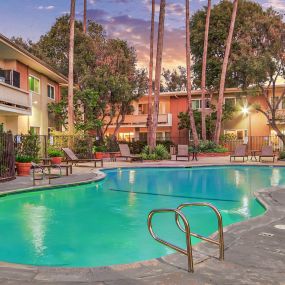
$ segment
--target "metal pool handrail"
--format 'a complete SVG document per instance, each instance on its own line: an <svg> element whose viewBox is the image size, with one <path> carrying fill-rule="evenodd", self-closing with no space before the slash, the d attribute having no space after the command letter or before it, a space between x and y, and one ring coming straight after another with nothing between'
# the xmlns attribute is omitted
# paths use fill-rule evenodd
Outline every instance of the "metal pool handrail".
<svg viewBox="0 0 285 285"><path fill-rule="evenodd" d="M219 250L220 254L219 259L222 260L224 259L224 243L223 232L222 217L220 213L216 207L208 203L185 203L178 206L177 209L156 209L151 211L148 216L148 228L151 235L155 240L187 256L188 260L188 272L194 272L193 259L191 239L191 236L193 236L203 240L214 244L219 245ZM195 233L191 233L190 225L187 219L181 210L186 207L191 207L194 206L199 206L208 207L212 209L215 213L218 220L219 241L209 238L205 237ZM176 223L180 230L186 234L186 250L179 247L162 239L157 235L155 233L152 226L152 219L155 214L164 213L171 213L169 212L175 213L175 217ZM179 218L181 218L184 225L184 229L181 225Z"/></svg>
<svg viewBox="0 0 285 285"><path fill-rule="evenodd" d="M190 272L194 272L193 263L192 249L190 231L190 226L186 218L182 212L180 210L176 209L155 209L150 212L148 216L148 228L151 235L155 240L187 256L188 258L188 271ZM186 239L186 245L187 249L186 250L179 247L162 239L158 236L157 236L153 230L152 223L152 219L155 214L162 213L168 213L171 212L175 213L175 216L177 216L181 218L183 222L185 227Z"/></svg>
<svg viewBox="0 0 285 285"><path fill-rule="evenodd" d="M213 210L216 215L218 222L218 234L219 238L220 239L216 240L194 233L190 233L190 235L208 242L215 244L219 246L219 258L220 260L224 260L224 245L223 230L222 217L219 211L216 207L209 203L201 203L198 202L194 203L183 203L177 208L180 212L183 208L188 207L196 206L203 207L208 207ZM180 216L176 215L176 222L181 231L185 233L187 229L182 227L179 221L179 217Z"/></svg>

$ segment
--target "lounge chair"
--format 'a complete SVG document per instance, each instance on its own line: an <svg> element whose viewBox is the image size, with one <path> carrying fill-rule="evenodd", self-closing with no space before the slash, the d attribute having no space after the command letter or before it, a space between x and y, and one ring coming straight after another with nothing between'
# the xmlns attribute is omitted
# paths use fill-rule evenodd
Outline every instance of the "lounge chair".
<svg viewBox="0 0 285 285"><path fill-rule="evenodd" d="M119 144L120 154L121 155L116 158L125 158L126 160L135 161L142 161L142 157L139 155L135 155L130 153L130 150L128 144Z"/></svg>
<svg viewBox="0 0 285 285"><path fill-rule="evenodd" d="M189 149L188 145L178 145L177 149L176 160L177 162L178 158L183 157L181 158L186 157L189 162Z"/></svg>
<svg viewBox="0 0 285 285"><path fill-rule="evenodd" d="M237 146L233 154L231 155L230 156L230 160L231 162L233 157L235 161L236 158L242 158L244 163L246 157L248 161L248 156L246 152L246 147L248 146L244 144L242 145Z"/></svg>
<svg viewBox="0 0 285 285"><path fill-rule="evenodd" d="M62 175L61 166L59 165L45 165L39 164L32 162L32 170L33 182L33 186L35 186L35 181L42 180L44 180L46 177L49 181L49 185L50 184L50 180L53 179L60 178ZM60 171L57 174L51 173L51 169L57 169Z"/></svg>
<svg viewBox="0 0 285 285"><path fill-rule="evenodd" d="M261 150L261 154L259 156L259 162L261 162L262 158L272 158L274 163L275 159L275 157L272 146L263 146Z"/></svg>
<svg viewBox="0 0 285 285"><path fill-rule="evenodd" d="M63 152L65 153L67 165L68 163L75 164L89 162L94 162L94 167L98 166L97 165L97 162L101 162L101 167L103 167L103 159L79 159L71 149L67 148L62 148Z"/></svg>

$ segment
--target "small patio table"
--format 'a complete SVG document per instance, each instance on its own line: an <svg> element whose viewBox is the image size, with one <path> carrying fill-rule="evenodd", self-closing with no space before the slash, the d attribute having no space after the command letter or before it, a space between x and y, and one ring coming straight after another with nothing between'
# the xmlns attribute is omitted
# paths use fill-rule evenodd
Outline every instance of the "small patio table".
<svg viewBox="0 0 285 285"><path fill-rule="evenodd" d="M189 152L192 153L192 162L194 160L198 161L197 154L198 156L198 151L194 150Z"/></svg>
<svg viewBox="0 0 285 285"><path fill-rule="evenodd" d="M251 159L250 160L252 161L254 157L255 161L258 161L257 157L257 153L261 152L259 151L261 150L251 150Z"/></svg>

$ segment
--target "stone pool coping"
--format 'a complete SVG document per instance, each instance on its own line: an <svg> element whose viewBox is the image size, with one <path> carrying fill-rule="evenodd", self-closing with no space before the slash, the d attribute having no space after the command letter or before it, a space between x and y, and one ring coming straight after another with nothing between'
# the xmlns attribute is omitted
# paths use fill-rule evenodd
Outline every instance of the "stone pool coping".
<svg viewBox="0 0 285 285"><path fill-rule="evenodd" d="M192 280L202 284L208 283L215 284L215 281L220 280L217 284L235 284L236 276L229 282L229 276L221 280L222 272L218 271L228 266L232 269L235 267L240 271L240 264L235 264L232 257L229 265L227 259L233 247L239 246L242 248L243 235L256 230L262 231L271 224L278 221L285 223L285 189L278 187L272 187L270 188L258 190L255 194L260 203L264 205L266 211L263 215L252 218L248 220L230 225L224 228L225 242L225 261L221 262L216 259L218 248L207 243L202 242L194 246L194 266L195 274L187 273L187 265L186 256L175 253L156 259L128 264L116 265L102 267L84 268L49 267L33 266L2 262L0 264L0 281L5 280L14 280L15 282L31 284L44 281L53 284L60 282L68 283L99 284L145 284L156 280L160 284L183 284ZM15 190L1 193L0 196L9 194L13 194L26 191L42 191L50 188L54 189L55 186L40 187ZM95 180L83 181L84 184L104 179L105 174L97 171ZM120 168L162 167L162 165L155 166L133 165ZM270 283L270 279L266 279L264 284L278 284L278 276L272 276L274 283ZM194 166L192 167L227 166L229 165L214 165L208 165ZM260 271L259 274L264 274L264 268L255 268L253 271ZM209 272L217 271L220 276L209 276ZM65 186L77 185L83 183L77 182ZM237 164L233 164L249 167L252 165ZM256 260L256 267L257 267L261 260ZM264 259L269 253L265 251ZM270 245L264 244L265 249ZM65 185L59 185L56 187L62 187ZM118 167L108 168L109 169L115 169ZM165 167L176 167L174 165ZM237 259L243 258L240 255ZM285 261L281 265L285 266ZM285 279L285 275L280 277ZM247 252L250 254L250 248Z"/></svg>

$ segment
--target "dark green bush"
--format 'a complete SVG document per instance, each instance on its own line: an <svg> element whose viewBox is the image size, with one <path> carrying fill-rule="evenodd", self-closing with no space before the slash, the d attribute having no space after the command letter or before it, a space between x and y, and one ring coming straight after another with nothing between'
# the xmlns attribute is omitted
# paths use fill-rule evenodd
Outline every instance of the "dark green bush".
<svg viewBox="0 0 285 285"><path fill-rule="evenodd" d="M279 154L279 159L285 159L285 151L281 151Z"/></svg>
<svg viewBox="0 0 285 285"><path fill-rule="evenodd" d="M211 152L218 153L223 153L228 151L228 149L220 145L217 145L215 142L211 141L201 141L197 147L191 146L189 147L189 151L194 151L207 153Z"/></svg>
<svg viewBox="0 0 285 285"><path fill-rule="evenodd" d="M170 157L170 156L165 146L161 144L158 144L155 148L153 152L150 152L150 150L148 146L145 146L141 154L143 159L146 160L160 160L169 159Z"/></svg>
<svg viewBox="0 0 285 285"><path fill-rule="evenodd" d="M16 162L23 163L29 163L35 160L34 159L34 158L30 156L24 155L17 155L16 158Z"/></svg>
<svg viewBox="0 0 285 285"><path fill-rule="evenodd" d="M57 149L51 148L49 148L48 151L48 156L51 157L63 157L63 152Z"/></svg>

